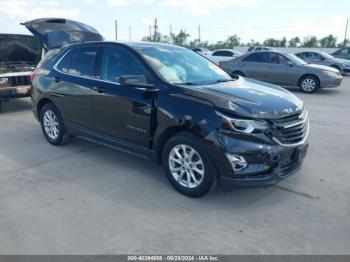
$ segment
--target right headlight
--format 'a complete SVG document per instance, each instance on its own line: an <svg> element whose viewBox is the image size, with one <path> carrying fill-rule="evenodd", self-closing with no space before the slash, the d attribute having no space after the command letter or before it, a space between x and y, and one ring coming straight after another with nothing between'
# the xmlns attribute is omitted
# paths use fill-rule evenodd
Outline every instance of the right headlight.
<svg viewBox="0 0 350 262"><path fill-rule="evenodd" d="M227 128L233 131L249 134L253 133L255 131L264 131L268 129L270 127L267 121L263 120L256 120L238 119L227 116L221 113L217 112L217 114L221 117L222 117L224 123Z"/></svg>
<svg viewBox="0 0 350 262"><path fill-rule="evenodd" d="M8 84L8 78L6 77L1 77L0 80L0 85L3 85Z"/></svg>
<svg viewBox="0 0 350 262"><path fill-rule="evenodd" d="M323 73L330 77L334 77L335 78L339 76L340 75L336 72L330 71L323 71Z"/></svg>

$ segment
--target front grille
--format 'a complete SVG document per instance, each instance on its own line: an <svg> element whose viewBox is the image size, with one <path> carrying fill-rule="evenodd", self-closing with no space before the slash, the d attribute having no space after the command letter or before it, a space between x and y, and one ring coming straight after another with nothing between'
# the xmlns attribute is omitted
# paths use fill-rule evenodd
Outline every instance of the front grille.
<svg viewBox="0 0 350 262"><path fill-rule="evenodd" d="M30 80L29 76L25 75L23 76L16 76L8 77L10 87L11 86L15 86L30 85Z"/></svg>
<svg viewBox="0 0 350 262"><path fill-rule="evenodd" d="M308 114L306 110L304 112L290 116L279 119L272 120L273 124L272 136L274 140L283 145L291 145L299 143L303 141L308 134L309 127Z"/></svg>

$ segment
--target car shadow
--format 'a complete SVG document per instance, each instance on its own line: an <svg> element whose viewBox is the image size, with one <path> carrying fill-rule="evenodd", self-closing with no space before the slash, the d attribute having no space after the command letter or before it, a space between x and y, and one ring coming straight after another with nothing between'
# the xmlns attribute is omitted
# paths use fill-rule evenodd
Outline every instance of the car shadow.
<svg viewBox="0 0 350 262"><path fill-rule="evenodd" d="M103 198L118 205L127 205L147 213L151 210L157 210L157 212L177 212L181 213L188 212L195 212L207 210L248 209L254 206L267 206L275 204L277 205L284 201L288 201L289 194L277 187L242 189L233 189L229 191L224 191L218 186L206 195L201 198L193 199L180 194L169 183L161 166L151 161L146 160L108 148L100 146L84 153L84 160L78 160L85 162L79 166L79 173L70 174L69 169L59 174L65 180L69 180L69 184L74 183L78 187L90 192L94 197ZM74 146L75 143L80 144L79 139L73 139L70 146ZM72 168L77 164L72 163L72 165L66 163ZM92 148L95 145L91 143Z"/></svg>
<svg viewBox="0 0 350 262"><path fill-rule="evenodd" d="M32 104L30 98L20 98L16 99L10 99L8 102L2 101L2 105L0 107L0 114L12 113L30 110L32 106Z"/></svg>

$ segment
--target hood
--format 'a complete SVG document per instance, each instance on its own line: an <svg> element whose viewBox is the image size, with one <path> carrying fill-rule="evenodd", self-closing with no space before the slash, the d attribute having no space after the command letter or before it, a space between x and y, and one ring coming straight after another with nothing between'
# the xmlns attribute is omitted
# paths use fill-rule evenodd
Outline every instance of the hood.
<svg viewBox="0 0 350 262"><path fill-rule="evenodd" d="M31 71L37 65L40 60L41 56L41 45L39 41L32 36L28 35L4 34L0 34L0 73L13 72Z"/></svg>
<svg viewBox="0 0 350 262"><path fill-rule="evenodd" d="M232 115L236 115L241 117L267 119L272 119L279 118L298 113L302 111L304 105L302 101L290 92L280 87L255 80L239 77L237 80L233 81L210 85L194 86L183 86L186 94L191 96L209 101L214 104L218 110L224 111Z"/></svg>
<svg viewBox="0 0 350 262"><path fill-rule="evenodd" d="M345 59L337 58L331 58L333 59L329 59L328 61L336 63L338 63L350 65L350 61Z"/></svg>
<svg viewBox="0 0 350 262"><path fill-rule="evenodd" d="M58 18L42 18L22 23L42 44L46 50L60 47L68 44L80 42L93 41L102 41L103 37L99 34L97 30L90 26L82 23L66 19Z"/></svg>
<svg viewBox="0 0 350 262"><path fill-rule="evenodd" d="M338 70L332 67L327 66L323 65L313 64L305 64L307 65L303 65L306 67L318 70L332 71L332 72L336 73L340 72Z"/></svg>

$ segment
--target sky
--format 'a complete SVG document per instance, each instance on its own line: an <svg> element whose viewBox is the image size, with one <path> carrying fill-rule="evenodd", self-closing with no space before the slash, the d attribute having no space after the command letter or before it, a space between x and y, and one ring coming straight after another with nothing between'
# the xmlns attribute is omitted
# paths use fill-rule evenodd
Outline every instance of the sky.
<svg viewBox="0 0 350 262"><path fill-rule="evenodd" d="M213 42L224 40L230 35L237 34L243 42L248 42L252 39L262 41L269 37L280 38L285 37L290 38L296 36L303 37L313 35L321 37L331 34L335 35L339 41L343 41L345 32L346 20L350 15L350 0L213 0L0 0L0 33L8 33L29 34L20 23L31 19L46 17L61 17L81 21L94 27L103 35L106 40L115 40L115 20L118 20L118 40L131 40L136 41L141 40L143 36L149 35L149 27L157 17L160 33L169 34L171 26L174 33L178 33L180 29L184 29L194 39L198 38L199 24L201 29L201 39ZM350 38L350 25L348 34Z"/></svg>

